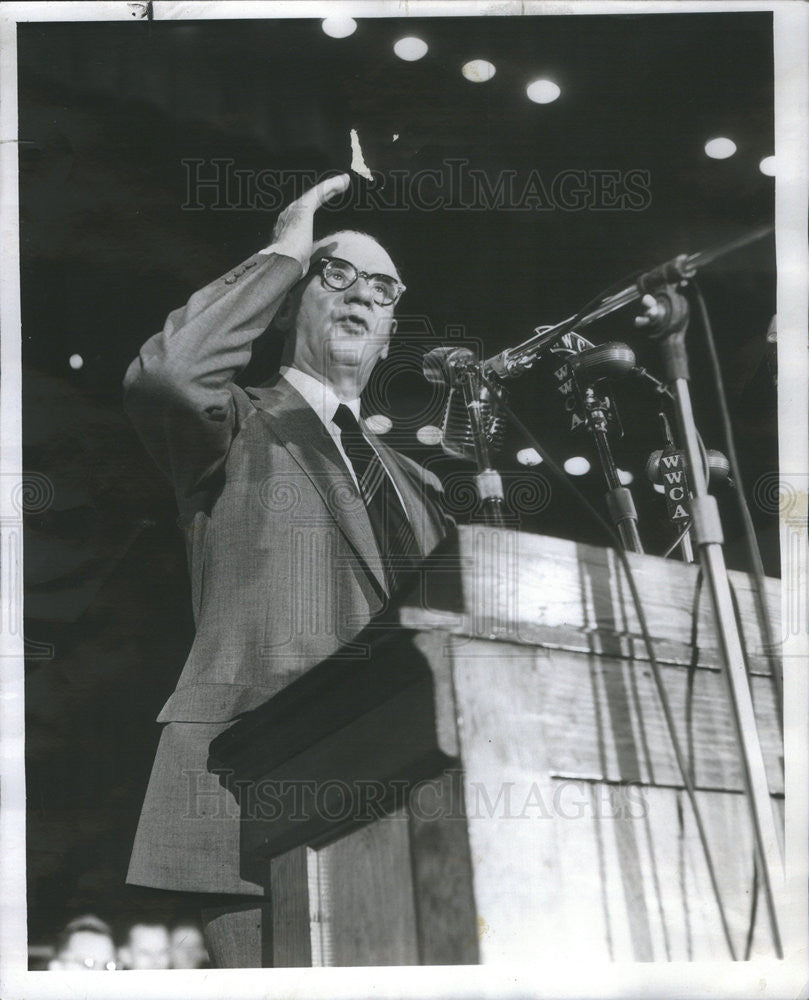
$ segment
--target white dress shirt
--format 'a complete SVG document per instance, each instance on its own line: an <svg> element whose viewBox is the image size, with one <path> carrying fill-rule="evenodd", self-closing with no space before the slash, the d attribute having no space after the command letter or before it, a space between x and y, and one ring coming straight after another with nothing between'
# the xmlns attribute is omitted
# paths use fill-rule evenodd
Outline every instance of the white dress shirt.
<svg viewBox="0 0 809 1000"><path fill-rule="evenodd" d="M333 421L333 417L340 403L344 402L359 422L360 406L360 399L341 401L330 387L313 376L298 369L283 365L280 369L281 375L297 390L315 412L336 445L356 485L359 489L353 467L342 445L340 429Z"/></svg>

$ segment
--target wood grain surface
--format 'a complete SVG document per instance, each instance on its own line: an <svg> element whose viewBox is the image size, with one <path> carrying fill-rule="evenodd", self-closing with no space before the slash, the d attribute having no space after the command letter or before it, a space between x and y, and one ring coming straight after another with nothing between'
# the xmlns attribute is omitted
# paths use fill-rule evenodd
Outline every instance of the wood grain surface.
<svg viewBox="0 0 809 1000"><path fill-rule="evenodd" d="M277 910L276 957L285 964L366 965L581 961L581 956L618 961L674 961L774 954L753 862L753 845L738 748L707 595L695 567L643 555L630 557L661 673L658 687L623 571L615 553L562 540L483 528L461 529L459 553L438 555L433 581L428 563L416 598L400 609L397 626L374 643L369 659L322 664L267 705L231 743L236 758L271 780L330 782L403 778L410 797L365 826L319 817L311 824L281 820L254 827L244 842L270 859ZM783 831L782 721L772 651L766 649L749 578L731 573L748 661L757 724L779 831ZM665 697L697 795L720 893L717 901L663 711ZM769 580L767 590L773 628L779 635L780 582ZM722 905L730 944L719 919Z"/></svg>

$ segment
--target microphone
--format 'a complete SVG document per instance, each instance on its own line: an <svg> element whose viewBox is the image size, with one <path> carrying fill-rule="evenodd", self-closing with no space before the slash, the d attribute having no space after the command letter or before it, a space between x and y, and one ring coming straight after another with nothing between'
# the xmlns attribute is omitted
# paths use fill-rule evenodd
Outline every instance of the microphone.
<svg viewBox="0 0 809 1000"><path fill-rule="evenodd" d="M571 357L568 362L574 374L583 382L590 384L605 378L623 377L633 372L636 367L635 353L625 344L618 342L608 342L591 348Z"/></svg>
<svg viewBox="0 0 809 1000"><path fill-rule="evenodd" d="M556 388L565 400L565 408L570 414L570 431L585 423L592 431L596 424L606 430L607 421L617 424L620 429L620 422L614 402L606 393L593 387L603 379L620 378L634 372L637 366L634 352L625 344L618 342L609 342L598 346L592 345L578 352L571 349L564 361L553 371L558 382ZM583 338L579 338L577 348L590 343ZM561 353L552 348L553 353Z"/></svg>
<svg viewBox="0 0 809 1000"><path fill-rule="evenodd" d="M656 449L649 454L645 467L645 474L648 481L654 485L662 485L662 477L660 468L663 451L662 449Z"/></svg>
<svg viewBox="0 0 809 1000"><path fill-rule="evenodd" d="M472 427L462 393L453 387L449 393L441 429L442 433L441 446L444 452L451 457L474 461L476 457ZM492 450L499 451L502 446L505 433L505 419L497 413L490 398L488 390L484 387L481 391L480 415L486 439Z"/></svg>
<svg viewBox="0 0 809 1000"><path fill-rule="evenodd" d="M458 374L472 366L475 362L474 354L469 348L444 346L435 348L425 354L422 360L422 368L425 379L433 384L455 386Z"/></svg>
<svg viewBox="0 0 809 1000"><path fill-rule="evenodd" d="M475 363L475 354L467 347L441 346L433 349L425 354L422 361L422 368L425 379L433 384L450 387L441 427L442 434L441 445L444 452L451 457L474 461L476 457L473 432L464 397L457 385L459 375L469 370ZM488 389L484 385L480 390L480 417L487 443L495 451L501 449L505 432L505 420L497 411Z"/></svg>
<svg viewBox="0 0 809 1000"><path fill-rule="evenodd" d="M726 483L732 487L735 485L730 473L730 464L728 458L720 451L713 449L707 449L707 459L709 474L709 486L715 487Z"/></svg>
<svg viewBox="0 0 809 1000"><path fill-rule="evenodd" d="M773 232L773 226L766 226L749 232L725 244L692 254L681 254L631 279L626 286L613 293L607 291L576 314L552 326L537 326L529 339L482 361L480 366L484 372L500 379L516 378L530 368L543 351L558 342L563 336L587 326L667 284L675 284L694 276L699 269L727 254L741 249Z"/></svg>
<svg viewBox="0 0 809 1000"><path fill-rule="evenodd" d="M707 449L706 452L710 487L716 487L726 483L730 486L734 485L730 472L730 465L726 456L720 451L713 449ZM663 485L664 472L661 467L663 452L660 448L651 452L647 460L645 468L645 475L651 484Z"/></svg>

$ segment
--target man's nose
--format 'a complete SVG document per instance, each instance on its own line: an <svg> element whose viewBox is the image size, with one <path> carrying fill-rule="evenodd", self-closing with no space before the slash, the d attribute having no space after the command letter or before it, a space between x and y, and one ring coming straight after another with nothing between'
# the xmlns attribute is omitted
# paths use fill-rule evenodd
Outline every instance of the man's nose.
<svg viewBox="0 0 809 1000"><path fill-rule="evenodd" d="M374 303L372 287L368 280L363 275L358 275L354 283L345 290L345 297L346 301L353 301L362 302L370 308Z"/></svg>

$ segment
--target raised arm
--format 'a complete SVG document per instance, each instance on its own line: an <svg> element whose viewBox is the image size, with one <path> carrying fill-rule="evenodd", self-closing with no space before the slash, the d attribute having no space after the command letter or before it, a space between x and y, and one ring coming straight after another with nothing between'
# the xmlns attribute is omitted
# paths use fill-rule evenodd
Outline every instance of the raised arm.
<svg viewBox="0 0 809 1000"><path fill-rule="evenodd" d="M124 405L150 454L174 485L179 499L192 497L222 465L239 424L232 380L250 361L253 341L266 329L289 290L305 271L311 251L314 213L328 198L349 186L347 174L323 181L287 207L277 220L272 245L194 294L185 306L170 313L163 330L148 340L128 369L124 381Z"/></svg>

